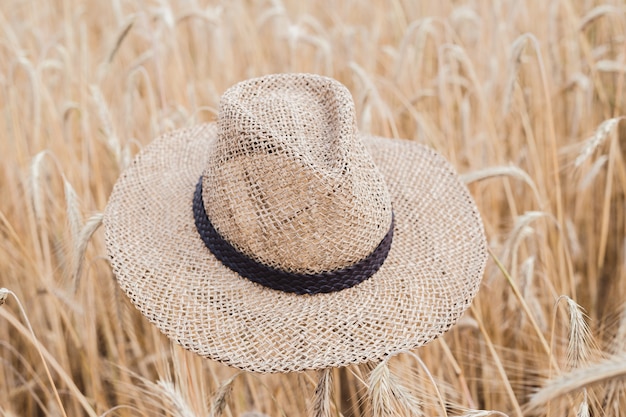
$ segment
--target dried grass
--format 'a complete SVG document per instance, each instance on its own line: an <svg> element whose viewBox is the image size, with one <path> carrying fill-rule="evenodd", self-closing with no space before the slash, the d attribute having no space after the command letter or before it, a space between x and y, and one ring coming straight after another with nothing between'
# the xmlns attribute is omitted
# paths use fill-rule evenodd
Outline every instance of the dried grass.
<svg viewBox="0 0 626 417"><path fill-rule="evenodd" d="M491 167L479 171L463 174L461 176L461 180L467 184L492 178L503 177L509 177L517 179L526 183L530 188L539 207L543 207L543 201L535 184L531 177L523 170L518 167L511 165L507 166Z"/></svg>
<svg viewBox="0 0 626 417"><path fill-rule="evenodd" d="M44 2L5 1L0 9L0 150L0 305L0 415L80 416L219 415L234 417L255 410L269 416L321 415L367 417L388 413L479 416L500 415L619 416L626 407L624 359L626 278L626 167L622 150L626 101L624 5L599 1L529 2L478 0L470 2L349 2L280 0L223 2L168 0L91 2L51 0ZM393 362L396 377L385 367L375 368L370 382L359 367L324 375L316 393L311 374L244 376L232 383L233 370L170 347L170 342L137 313L117 287L106 260L100 216L117 176L143 146L164 130L216 119L220 94L237 80L284 70L316 72L335 77L348 86L355 98L359 127L372 134L409 138L437 149L454 164L474 196L484 223L492 255L483 284L471 310L442 339L419 350L420 364L410 355L398 355ZM368 390L377 405L368 406ZM7 288L19 295L19 306Z"/></svg>
<svg viewBox="0 0 626 417"><path fill-rule="evenodd" d="M181 392L176 388L172 382L159 380L156 385L157 389L161 392L165 399L171 403L171 408L168 410L176 417L198 417L193 412L185 400ZM214 416L220 415L219 413Z"/></svg>
<svg viewBox="0 0 626 417"><path fill-rule="evenodd" d="M217 391L213 396L211 403L211 406L209 414L210 417L221 417L227 404L227 400L232 390L234 381L240 374L236 374L230 378L220 385Z"/></svg>
<svg viewBox="0 0 626 417"><path fill-rule="evenodd" d="M81 228L78 234L75 238L75 246L73 252L75 256L74 264L75 266L72 273L73 283L72 288L74 292L76 292L85 261L85 255L89 241L93 235L102 223L103 217L102 213L98 213L91 216Z"/></svg>
<svg viewBox="0 0 626 417"><path fill-rule="evenodd" d="M7 288L0 288L0 306L4 304L9 295L12 295L15 300L24 319L29 333L27 335L32 341L39 355L47 377L51 385L51 390L54 395L54 400L57 403L49 405L56 408L56 412L60 414L64 417L67 417L66 411L60 398L58 390L49 370L47 362L44 356L44 352L35 334L25 310L17 295ZM25 332L22 326L16 325L16 327L24 333Z"/></svg>
<svg viewBox="0 0 626 417"><path fill-rule="evenodd" d="M596 149L600 147L606 140L610 134L624 117L617 117L615 118L607 119L600 124L593 136L586 140L579 154L574 162L575 167L580 167L583 163L589 159Z"/></svg>
<svg viewBox="0 0 626 417"><path fill-rule="evenodd" d="M585 315L581 307L573 300L569 297L563 295L560 299L566 300L569 317L569 331L567 349L567 363L569 369L574 369L588 364L592 351L596 345L586 320Z"/></svg>
<svg viewBox="0 0 626 417"><path fill-rule="evenodd" d="M526 410L531 411L542 407L559 397L602 383L607 383L615 379L622 379L626 374L626 359L622 354L587 366L586 367L572 370L544 383L543 387L539 391L532 395L529 401L526 405Z"/></svg>
<svg viewBox="0 0 626 417"><path fill-rule="evenodd" d="M401 385L396 376L391 373L388 366L388 358L379 363L372 371L369 378L368 391L368 396L370 399L374 417L384 417L401 415L414 416L419 417L423 416L420 403L405 387Z"/></svg>
<svg viewBox="0 0 626 417"><path fill-rule="evenodd" d="M331 417L331 406L332 384L332 373L330 369L319 371L319 376L313 399L312 412L312 417Z"/></svg>
<svg viewBox="0 0 626 417"><path fill-rule="evenodd" d="M507 415L499 411L477 410L470 410L459 416L460 417L508 417Z"/></svg>

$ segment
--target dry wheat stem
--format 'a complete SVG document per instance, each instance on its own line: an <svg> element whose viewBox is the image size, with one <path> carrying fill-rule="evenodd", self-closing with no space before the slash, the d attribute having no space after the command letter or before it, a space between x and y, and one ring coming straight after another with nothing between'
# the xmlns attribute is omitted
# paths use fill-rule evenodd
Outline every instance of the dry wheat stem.
<svg viewBox="0 0 626 417"><path fill-rule="evenodd" d="M592 166L587 173L581 180L578 188L581 192L589 187L589 186L598 175L604 166L608 161L608 155L602 155L597 158L594 162Z"/></svg>
<svg viewBox="0 0 626 417"><path fill-rule="evenodd" d="M595 345L590 329L585 319L583 309L573 300L567 296L563 295L557 299L556 305L562 300L566 300L569 316L569 333L567 349L567 356L569 369L577 368L582 365L584 366L589 359L591 347Z"/></svg>
<svg viewBox="0 0 626 417"><path fill-rule="evenodd" d="M422 416L421 405L399 382L395 376L390 372L388 365L389 357L387 357L376 366L371 372L368 387L368 397L370 398L374 417L388 417L397 415L398 407L410 415L418 417Z"/></svg>
<svg viewBox="0 0 626 417"><path fill-rule="evenodd" d="M90 217L80 231L75 242L74 254L75 258L75 263L74 261L75 268L72 274L72 289L75 294L78 287L84 263L87 246L93 235L102 223L103 215L102 213L97 213Z"/></svg>
<svg viewBox="0 0 626 417"><path fill-rule="evenodd" d="M476 406L464 375L463 370L452 353L449 347L444 338L440 338L439 343L442 347L446 356L451 363L454 369L454 371L459 381L461 388L466 399L469 407L471 409L475 408ZM457 325L459 324L457 321Z"/></svg>
<svg viewBox="0 0 626 417"><path fill-rule="evenodd" d="M85 397L65 371L56 360L39 341L34 334L27 318L26 319L28 327L24 326L11 315L0 308L0 316L4 317L5 319L25 337L31 341L40 355L42 359L44 367L53 386L55 386L48 370L47 364L48 362L61 378L68 386L73 395L77 398L80 404L90 417L97 417L97 415ZM18 305L23 315L25 314L20 302L11 291L10 293L18 300ZM55 388L54 390L58 401L61 406L61 410L64 410Z"/></svg>
<svg viewBox="0 0 626 417"><path fill-rule="evenodd" d="M505 268L500 261L490 249L489 250L490 255L502 273L505 277L515 296L518 300L524 311L527 317L530 321L539 339L546 354L547 354L553 368L559 370L559 367L554 357L553 357L551 349L537 322L524 299L517 286Z"/></svg>
<svg viewBox="0 0 626 417"><path fill-rule="evenodd" d="M312 410L312 417L331 417L331 396L332 386L331 369L328 368L323 370L319 371L318 382L314 394Z"/></svg>
<svg viewBox="0 0 626 417"><path fill-rule="evenodd" d="M579 154L576 158L574 164L575 167L580 167L585 161L589 159L595 150L608 138L610 134L624 117L625 116L608 119L601 123L596 130L593 136L586 140Z"/></svg>
<svg viewBox="0 0 626 417"><path fill-rule="evenodd" d="M524 34L517 38L511 45L510 50L508 77L504 90L504 97L502 109L502 113L505 117L509 113L511 105L514 88L515 86L522 60L522 56L528 40L528 34Z"/></svg>
<svg viewBox="0 0 626 417"><path fill-rule="evenodd" d="M172 405L175 417L197 417L185 399L180 391L173 383L169 381L159 380L156 385Z"/></svg>
<svg viewBox="0 0 626 417"><path fill-rule="evenodd" d="M582 18L578 27L578 30L581 31L585 30L589 25L599 18L603 16L612 14L617 13L623 14L623 9L615 6L606 4L595 7L591 10Z"/></svg>
<svg viewBox="0 0 626 417"><path fill-rule="evenodd" d="M24 319L33 342L34 342L40 357L49 381L60 411L64 417L67 417L64 407L53 379L51 375L42 351L43 350L37 338L36 337L26 313L19 298L10 290L6 288L0 288L0 305L3 304L10 294L16 301L19 309ZM4 310L0 310L0 314L4 314ZM86 411L94 411L91 409L86 409Z"/></svg>
<svg viewBox="0 0 626 417"><path fill-rule="evenodd" d="M536 319L539 327L542 331L542 335L548 329L547 320L544 314L540 299L533 285L534 281L533 279L534 275L535 262L536 260L533 255L525 260L522 264L520 272L521 280L520 285L522 297L527 300L530 310L536 312Z"/></svg>
<svg viewBox="0 0 626 417"><path fill-rule="evenodd" d="M548 380L541 389L531 396L530 400L525 406L525 411L533 411L560 397L596 384L609 381L615 379L622 379L626 378L626 358L623 354L609 358L597 363L591 364L583 368L575 369L569 372L565 373L554 379Z"/></svg>
<svg viewBox="0 0 626 417"><path fill-rule="evenodd" d="M538 207L540 208L544 206L544 200L540 195L535 183L529 175L525 171L518 167L511 165L507 166L503 166L491 167L469 173L462 174L460 177L462 181L468 184L479 181L496 177L507 176L520 180L526 183L531 189L537 202Z"/></svg>
<svg viewBox="0 0 626 417"><path fill-rule="evenodd" d="M509 417L508 415L504 413L499 411L489 410L467 410L463 415L457 416L460 417L489 417L494 416L505 417Z"/></svg>
<svg viewBox="0 0 626 417"><path fill-rule="evenodd" d="M579 407L577 411L576 417L590 417L589 405L587 395L588 397L587 392L586 388L584 389L583 390L584 394L584 398Z"/></svg>
<svg viewBox="0 0 626 417"><path fill-rule="evenodd" d="M416 354L407 350L406 352L402 352L412 357L416 360L422 369L428 377L434 389L438 399L440 407L441 407L442 415L448 417L446 404L442 396L438 386L433 376L428 368L421 358Z"/></svg>
<svg viewBox="0 0 626 417"><path fill-rule="evenodd" d="M611 354L616 355L620 353L624 350L624 346L626 346L626 304L623 304L620 308L620 313L618 323L618 327L614 334L612 339L609 344L608 348L608 352Z"/></svg>
<svg viewBox="0 0 626 417"><path fill-rule="evenodd" d="M128 410L132 410L138 413L142 412L143 411L138 408L133 406L127 405L118 405L109 409L102 414L101 414L97 417L106 417L115 412L119 410L128 409Z"/></svg>
<svg viewBox="0 0 626 417"><path fill-rule="evenodd" d="M600 244L598 249L597 262L597 266L600 270L604 266L606 250L608 243L609 226L611 202L611 193L613 189L614 173L616 162L616 153L618 153L618 141L614 136L610 144L608 165L607 170L607 178L604 193L600 232Z"/></svg>
<svg viewBox="0 0 626 417"><path fill-rule="evenodd" d="M209 417L219 417L222 415L227 404L227 399L231 392L232 391L233 383L237 377L242 373L238 372L227 380L221 384L216 392L213 396L211 402Z"/></svg>
<svg viewBox="0 0 626 417"><path fill-rule="evenodd" d="M510 401L518 417L523 417L523 412L518 402L510 382L505 371L500 358L496 351L489 335L474 305L473 304L470 308L476 318L479 329L485 341L500 375Z"/></svg>

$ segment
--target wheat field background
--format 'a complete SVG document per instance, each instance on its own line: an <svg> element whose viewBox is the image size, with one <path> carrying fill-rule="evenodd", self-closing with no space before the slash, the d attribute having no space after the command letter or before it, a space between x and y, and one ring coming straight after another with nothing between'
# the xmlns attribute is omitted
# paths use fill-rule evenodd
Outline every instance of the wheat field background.
<svg viewBox="0 0 626 417"><path fill-rule="evenodd" d="M624 3L586 0L349 1L59 0L0 0L0 292L0 416L260 416L340 415L347 416L406 415L619 416L626 407L626 221L624 209L626 174L622 139L626 131L626 16ZM491 255L475 304L449 333L425 347L389 360L390 375L368 375L371 369L352 367L332 371L330 407L325 411L313 402L317 374L271 375L244 374L174 347L132 307L117 287L106 258L99 218L116 178L140 148L165 131L215 119L220 94L237 81L264 74L295 71L327 74L347 85L354 97L360 130L378 135L407 138L433 147L450 160L468 184L484 220ZM394 403L391 391L400 389L402 395Z"/></svg>

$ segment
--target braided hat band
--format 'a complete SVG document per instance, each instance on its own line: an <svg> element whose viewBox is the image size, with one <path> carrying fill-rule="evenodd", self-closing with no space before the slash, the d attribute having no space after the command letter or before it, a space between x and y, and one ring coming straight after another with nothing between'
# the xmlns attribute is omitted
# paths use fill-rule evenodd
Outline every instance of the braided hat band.
<svg viewBox="0 0 626 417"><path fill-rule="evenodd" d="M382 266L390 250L393 238L393 215L389 230L383 239L370 255L353 265L338 270L326 271L314 274L299 274L287 271L283 271L263 264L241 253L220 235L211 223L206 214L202 197L202 178L199 179L194 196L193 209L196 228L207 248L226 266L243 277L272 289L298 294L313 294L333 292L349 288L369 278Z"/></svg>

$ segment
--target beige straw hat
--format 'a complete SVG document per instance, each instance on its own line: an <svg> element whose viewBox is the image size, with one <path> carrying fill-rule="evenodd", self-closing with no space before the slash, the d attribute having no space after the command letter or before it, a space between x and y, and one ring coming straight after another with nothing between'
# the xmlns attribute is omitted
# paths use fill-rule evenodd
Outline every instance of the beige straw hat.
<svg viewBox="0 0 626 417"><path fill-rule="evenodd" d="M449 163L432 150L410 141L376 137L357 132L354 105L349 91L334 79L308 74L282 74L247 80L232 87L222 95L217 123L180 130L161 136L143 150L121 176L113 189L104 217L106 244L116 278L135 306L168 337L195 353L252 372L284 372L326 368L366 362L423 345L445 332L466 309L477 292L486 261L486 243L481 219L471 196Z"/></svg>

